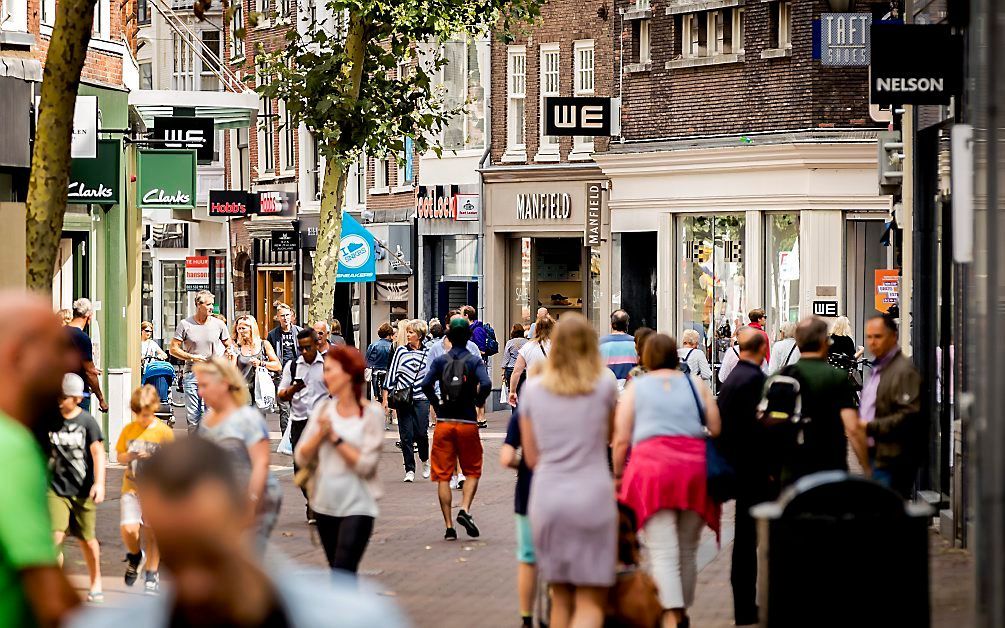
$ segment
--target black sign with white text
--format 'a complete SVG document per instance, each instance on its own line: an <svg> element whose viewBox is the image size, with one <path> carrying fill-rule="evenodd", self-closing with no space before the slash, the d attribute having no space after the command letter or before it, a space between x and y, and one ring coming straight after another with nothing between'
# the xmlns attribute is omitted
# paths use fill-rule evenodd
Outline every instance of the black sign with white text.
<svg viewBox="0 0 1005 628"><path fill-rule="evenodd" d="M611 99L600 97L545 97L544 101L545 113L545 135L554 136L611 136L613 108Z"/></svg>
<svg viewBox="0 0 1005 628"><path fill-rule="evenodd" d="M215 146L214 120L210 118L180 117L155 117L153 135L154 139L169 140L164 144L157 147L163 148L182 149L196 149L198 164L208 164L213 162Z"/></svg>
<svg viewBox="0 0 1005 628"><path fill-rule="evenodd" d="M271 248L273 252L296 252L299 247L299 231L272 231L271 240Z"/></svg>
<svg viewBox="0 0 1005 628"><path fill-rule="evenodd" d="M870 103L877 105L926 105L949 104L951 96L960 94L962 89L962 39L953 33L949 25L927 25L874 22L871 26Z"/></svg>
<svg viewBox="0 0 1005 628"><path fill-rule="evenodd" d="M209 216L218 217L241 217L258 213L258 196L245 191L235 190L210 190L209 195Z"/></svg>
<svg viewBox="0 0 1005 628"><path fill-rule="evenodd" d="M838 316L838 302L830 300L816 300L812 302L812 312L814 316L833 317Z"/></svg>

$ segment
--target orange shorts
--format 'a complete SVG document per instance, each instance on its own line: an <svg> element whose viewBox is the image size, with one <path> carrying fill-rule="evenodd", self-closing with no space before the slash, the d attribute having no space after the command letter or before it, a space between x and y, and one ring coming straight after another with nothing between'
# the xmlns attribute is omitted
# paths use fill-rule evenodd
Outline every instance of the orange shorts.
<svg viewBox="0 0 1005 628"><path fill-rule="evenodd" d="M431 481L436 482L448 482L454 474L458 460L463 473L466 477L477 478L481 477L483 452L477 424L438 420L434 432L430 455L431 469Z"/></svg>

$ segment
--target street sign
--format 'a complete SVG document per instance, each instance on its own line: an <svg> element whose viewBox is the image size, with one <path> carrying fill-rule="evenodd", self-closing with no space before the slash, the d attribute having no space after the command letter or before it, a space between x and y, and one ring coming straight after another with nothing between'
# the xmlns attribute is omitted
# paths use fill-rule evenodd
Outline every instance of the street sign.
<svg viewBox="0 0 1005 628"><path fill-rule="evenodd" d="M870 27L873 16L869 13L823 13L820 19L820 41L819 58L823 66L868 66L870 61Z"/></svg>
<svg viewBox="0 0 1005 628"><path fill-rule="evenodd" d="M838 316L838 302L833 300L814 300L812 303L812 312L814 316L833 317Z"/></svg>
<svg viewBox="0 0 1005 628"><path fill-rule="evenodd" d="M158 208L195 208L196 182L196 150L187 150L139 149L137 159L137 204L141 209Z"/></svg>
<svg viewBox="0 0 1005 628"><path fill-rule="evenodd" d="M172 149L196 149L199 164L211 164L214 156L215 142L214 122L213 118L180 117L155 117L153 135L154 139L169 140L162 147Z"/></svg>
<svg viewBox="0 0 1005 628"><path fill-rule="evenodd" d="M905 104L918 105L949 104L951 96L960 94L962 89L962 40L947 24L928 25L875 22L871 25L870 103L885 105Z"/></svg>
<svg viewBox="0 0 1005 628"><path fill-rule="evenodd" d="M238 190L210 190L209 195L209 217L241 217L257 213L258 209L258 195Z"/></svg>
<svg viewBox="0 0 1005 628"><path fill-rule="evenodd" d="M185 258L185 285L187 291L194 291L209 288L209 256L190 256Z"/></svg>
<svg viewBox="0 0 1005 628"><path fill-rule="evenodd" d="M545 97L544 101L545 113L545 135L554 136L611 136L613 107L611 98L595 97Z"/></svg>
<svg viewBox="0 0 1005 628"><path fill-rule="evenodd" d="M299 247L299 232L295 231L272 231L271 240L271 248L273 252L296 252Z"/></svg>
<svg viewBox="0 0 1005 628"><path fill-rule="evenodd" d="M121 148L119 140L103 139L98 141L96 158L72 159L70 171L67 202L71 204L85 204L114 205L119 203L120 195L120 162Z"/></svg>

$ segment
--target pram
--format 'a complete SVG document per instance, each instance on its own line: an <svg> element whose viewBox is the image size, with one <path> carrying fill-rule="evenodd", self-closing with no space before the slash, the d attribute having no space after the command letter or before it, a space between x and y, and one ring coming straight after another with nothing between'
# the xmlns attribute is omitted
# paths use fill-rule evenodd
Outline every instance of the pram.
<svg viewBox="0 0 1005 628"><path fill-rule="evenodd" d="M160 408L154 413L158 418L166 423L169 427L173 427L175 423L170 396L170 389L175 377L175 369L169 362L161 360L149 360L143 369L141 383L153 385L157 390L160 401Z"/></svg>

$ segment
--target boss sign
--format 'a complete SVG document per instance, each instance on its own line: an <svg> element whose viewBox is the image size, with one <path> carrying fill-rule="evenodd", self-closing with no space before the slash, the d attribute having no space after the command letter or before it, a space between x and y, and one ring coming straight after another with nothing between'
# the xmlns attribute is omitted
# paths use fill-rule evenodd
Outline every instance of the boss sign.
<svg viewBox="0 0 1005 628"><path fill-rule="evenodd" d="M613 103L610 98L594 97L546 97L544 101L545 111L545 134L552 136L611 136Z"/></svg>

